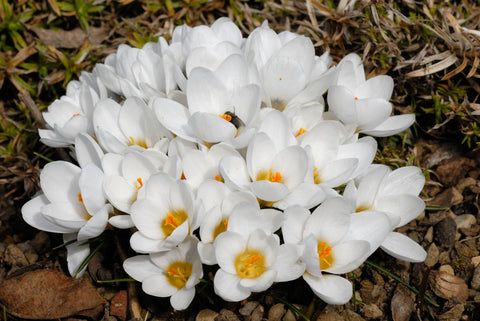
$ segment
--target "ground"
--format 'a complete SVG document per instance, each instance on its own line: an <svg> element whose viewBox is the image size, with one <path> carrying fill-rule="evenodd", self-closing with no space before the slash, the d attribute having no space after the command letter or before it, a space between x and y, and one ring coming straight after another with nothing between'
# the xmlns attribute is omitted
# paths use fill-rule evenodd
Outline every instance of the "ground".
<svg viewBox="0 0 480 321"><path fill-rule="evenodd" d="M480 161L478 114L480 32L480 8L475 0L461 1L394 2L389 0L376 2L312 1L180 1L173 0L158 4L147 0L107 0L64 2L52 0L22 0L13 5L5 0L0 0L0 155L0 301L4 307L3 320L30 319L87 319L122 320L138 317L150 320L262 320L296 320L304 318L317 320L480 320L480 219L479 215ZM221 16L227 16L237 23L246 35L266 19L275 31L290 30L312 37L318 55L328 50L336 63L350 51L362 55L368 77L386 73L394 78L395 86L392 102L397 114L414 112L417 116L416 124L403 135L380 139L376 162L395 167L409 165L420 166L428 180L421 195L427 205L426 213L400 230L422 245L429 254L423 264L411 264L392 258L380 251L374 253L367 263L346 276L355 285L355 299L343 306L329 306L320 301L302 281L275 285L267 292L254 295L242 303L225 303L214 295L208 271L193 304L186 311L176 312L171 309L168 300L145 296L135 282L100 283L101 281L127 277L121 269L121 259L132 255L122 235L105 235L110 241L90 261L88 273L78 281L66 276L65 249L53 249L62 243L61 236L38 231L28 226L21 218L20 207L39 190L39 172L49 159L69 159L68 151L48 148L38 142L37 129L44 125L41 114L54 99L64 94L66 82L77 77L82 70L89 70L122 43L140 47L146 42L161 36L168 38L175 26L184 23L191 25L206 24ZM418 290L418 295L387 273L395 275L406 284Z"/></svg>

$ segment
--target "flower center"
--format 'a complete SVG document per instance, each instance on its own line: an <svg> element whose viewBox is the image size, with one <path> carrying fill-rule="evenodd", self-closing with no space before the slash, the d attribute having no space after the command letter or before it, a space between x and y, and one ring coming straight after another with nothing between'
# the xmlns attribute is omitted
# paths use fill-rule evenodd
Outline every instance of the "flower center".
<svg viewBox="0 0 480 321"><path fill-rule="evenodd" d="M137 191L141 188L143 187L143 182L141 177L138 177L136 180L137 184L136 182L134 186L137 190Z"/></svg>
<svg viewBox="0 0 480 321"><path fill-rule="evenodd" d="M272 169L269 169L268 172L262 171L260 171L257 175L257 181L262 180L268 180L272 182L282 183L283 178L282 177L281 173L279 172L278 171L273 174L272 173Z"/></svg>
<svg viewBox="0 0 480 321"><path fill-rule="evenodd" d="M188 262L182 262L178 261L169 265L166 270L166 277L169 283L173 286L179 289L183 288L188 280L192 272L193 265Z"/></svg>
<svg viewBox="0 0 480 321"><path fill-rule="evenodd" d="M320 269L323 270L328 269L332 264L334 259L332 253L331 254L332 248L324 241L319 241L317 245L317 250L319 257L319 261Z"/></svg>
<svg viewBox="0 0 480 321"><path fill-rule="evenodd" d="M265 261L264 257L260 251L256 250L247 250L237 256L235 260L235 266L237 274L240 278L254 279L262 275L267 269L265 266Z"/></svg>
<svg viewBox="0 0 480 321"><path fill-rule="evenodd" d="M129 139L128 146L136 145L144 148L147 149L148 147L145 140L141 139L136 140L131 136L129 136Z"/></svg>
<svg viewBox="0 0 480 321"><path fill-rule="evenodd" d="M217 236L222 233L226 231L227 231L228 225L228 218L226 218L226 219L222 221L218 224L214 230L213 237L213 239L216 239Z"/></svg>
<svg viewBox="0 0 480 321"><path fill-rule="evenodd" d="M161 224L161 227L163 232L166 237L170 236L174 230L184 222L186 221L188 217L187 213L183 210L178 210L180 211L168 211L168 214Z"/></svg>

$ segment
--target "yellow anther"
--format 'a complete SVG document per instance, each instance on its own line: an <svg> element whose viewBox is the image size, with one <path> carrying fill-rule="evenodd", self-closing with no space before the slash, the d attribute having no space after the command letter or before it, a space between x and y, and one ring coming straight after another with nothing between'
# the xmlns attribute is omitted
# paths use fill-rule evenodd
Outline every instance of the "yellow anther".
<svg viewBox="0 0 480 321"><path fill-rule="evenodd" d="M332 248L324 241L319 241L317 245L317 250L319 257L319 261L320 269L323 270L327 269L332 265L333 261Z"/></svg>
<svg viewBox="0 0 480 321"><path fill-rule="evenodd" d="M216 175L214 178L215 180L220 182L224 182L223 178L219 175Z"/></svg>
<svg viewBox="0 0 480 321"><path fill-rule="evenodd" d="M140 178L140 177L136 179L136 181L138 184L139 185L135 184L135 188L138 190L143 187L143 183L142 178Z"/></svg>
<svg viewBox="0 0 480 321"><path fill-rule="evenodd" d="M167 279L170 284L178 289L180 289L184 287L190 277L192 270L193 265L188 262L182 262L178 261L169 265L166 269L166 275L165 275Z"/></svg>
<svg viewBox="0 0 480 321"><path fill-rule="evenodd" d="M356 208L356 212L359 212L366 211L370 210L370 207L366 205L360 205Z"/></svg>
<svg viewBox="0 0 480 321"><path fill-rule="evenodd" d="M294 136L297 137L307 132L307 130L305 130L302 126L298 131L296 135Z"/></svg>
<svg viewBox="0 0 480 321"><path fill-rule="evenodd" d="M161 227L163 232L166 237L170 236L173 231L179 226L187 220L188 216L186 212L182 210L178 210L180 211L168 211L168 213L166 217L163 221Z"/></svg>

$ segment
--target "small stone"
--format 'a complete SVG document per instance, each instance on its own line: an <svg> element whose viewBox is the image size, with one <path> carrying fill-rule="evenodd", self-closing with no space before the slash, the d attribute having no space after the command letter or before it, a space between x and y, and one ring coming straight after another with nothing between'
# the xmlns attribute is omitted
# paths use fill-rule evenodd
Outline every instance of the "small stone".
<svg viewBox="0 0 480 321"><path fill-rule="evenodd" d="M210 309L202 309L197 315L195 319L195 321L214 321L215 319L215 318L220 314Z"/></svg>
<svg viewBox="0 0 480 321"><path fill-rule="evenodd" d="M280 321L286 311L283 303L277 303L271 307L268 313L268 320L271 321Z"/></svg>
<svg viewBox="0 0 480 321"><path fill-rule="evenodd" d="M442 246L449 248L453 246L455 242L456 226L455 220L449 217L446 217L435 225L435 230L434 237L437 242Z"/></svg>
<svg viewBox="0 0 480 321"><path fill-rule="evenodd" d="M215 319L215 321L240 321L239 317L233 312L227 309L222 309L221 311L220 309L220 313Z"/></svg>
<svg viewBox="0 0 480 321"><path fill-rule="evenodd" d="M455 275L455 273L453 267L447 264L448 265L443 265L439 268L439 272L443 272L447 273L451 275Z"/></svg>
<svg viewBox="0 0 480 321"><path fill-rule="evenodd" d="M433 228L431 225L427 230L426 235L425 233L424 240L428 243L432 243L433 239Z"/></svg>
<svg viewBox="0 0 480 321"><path fill-rule="evenodd" d="M120 290L112 299L110 305L110 315L114 316L121 320L126 320L127 314L127 309L128 305L127 298L127 291L123 290Z"/></svg>
<svg viewBox="0 0 480 321"><path fill-rule="evenodd" d="M471 283L471 288L476 290L480 290L480 265L477 265L474 271Z"/></svg>
<svg viewBox="0 0 480 321"><path fill-rule="evenodd" d="M365 321L365 319L360 316L360 315L355 312L351 310L348 309L344 311L345 316L345 320L352 321Z"/></svg>
<svg viewBox="0 0 480 321"><path fill-rule="evenodd" d="M475 267L479 266L480 264L480 256L475 256L477 257L472 257L471 260L472 265Z"/></svg>
<svg viewBox="0 0 480 321"><path fill-rule="evenodd" d="M344 319L342 316L332 309L328 309L328 306L318 317L316 320L317 321L343 321Z"/></svg>
<svg viewBox="0 0 480 321"><path fill-rule="evenodd" d="M392 319L395 321L406 321L410 320L410 317L414 309L414 300L409 296L400 292L396 292L391 301L391 305Z"/></svg>
<svg viewBox="0 0 480 321"><path fill-rule="evenodd" d="M438 249L434 242L432 243L428 249L427 254L427 256L424 263L425 263L425 265L429 267L433 267L438 261L439 255L440 254Z"/></svg>
<svg viewBox="0 0 480 321"><path fill-rule="evenodd" d="M239 309L239 313L244 316L248 316L251 315L254 310L259 304L259 302L255 301L248 301L243 307Z"/></svg>
<svg viewBox="0 0 480 321"><path fill-rule="evenodd" d="M471 228L475 223L476 225L476 218L474 215L470 214L465 214L457 216L455 219L454 219L458 229L463 228Z"/></svg>
<svg viewBox="0 0 480 321"><path fill-rule="evenodd" d="M282 321L296 321L297 319L295 315L291 310L287 310L287 311L284 316L283 315Z"/></svg>
<svg viewBox="0 0 480 321"><path fill-rule="evenodd" d="M451 263L451 259L450 256L449 251L443 251L445 252L441 252L439 256L439 261L437 261L441 264L439 265L443 265Z"/></svg>
<svg viewBox="0 0 480 321"><path fill-rule="evenodd" d="M259 304L253 311L251 314L251 321L259 321L263 320L264 312L264 308L263 306Z"/></svg>
<svg viewBox="0 0 480 321"><path fill-rule="evenodd" d="M6 249L5 252L4 257L4 261L11 266L15 266L20 267L27 266L29 263L21 249L19 248L14 244L9 244Z"/></svg>
<svg viewBox="0 0 480 321"><path fill-rule="evenodd" d="M383 317L383 313L377 305L373 304L368 304L364 306L363 305L362 309L364 316L369 319L378 319Z"/></svg>

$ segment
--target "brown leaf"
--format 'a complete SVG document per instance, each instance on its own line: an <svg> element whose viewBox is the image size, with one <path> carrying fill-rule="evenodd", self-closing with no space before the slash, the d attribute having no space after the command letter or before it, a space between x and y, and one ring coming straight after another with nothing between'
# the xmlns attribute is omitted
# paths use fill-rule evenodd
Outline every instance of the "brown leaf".
<svg viewBox="0 0 480 321"><path fill-rule="evenodd" d="M468 300L468 286L464 279L450 274L445 272L432 271L429 277L429 281L432 288L436 295L445 299L450 299L454 297L464 300Z"/></svg>
<svg viewBox="0 0 480 321"><path fill-rule="evenodd" d="M58 30L53 30L34 27L29 27L38 37L43 44L51 46L57 48L71 48L73 49L81 47L85 40L88 39L91 44L100 44L108 35L108 31L104 28L91 28L86 32L80 28L76 28L68 31L60 29Z"/></svg>
<svg viewBox="0 0 480 321"><path fill-rule="evenodd" d="M3 280L0 289L0 300L5 306L7 311L13 316L26 319L53 319L62 318L78 314L82 314L82 311L96 309L100 306L105 304L106 302L96 291L92 284L84 280L69 277L60 272L49 270L38 270L28 272L13 278Z"/></svg>

